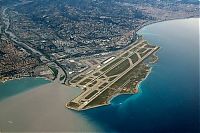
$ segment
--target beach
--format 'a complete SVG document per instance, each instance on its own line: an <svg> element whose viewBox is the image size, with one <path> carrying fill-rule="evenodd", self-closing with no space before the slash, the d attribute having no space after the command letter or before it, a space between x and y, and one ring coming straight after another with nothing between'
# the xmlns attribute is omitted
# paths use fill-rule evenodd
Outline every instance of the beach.
<svg viewBox="0 0 200 133"><path fill-rule="evenodd" d="M66 131L73 132L78 132L82 131L86 132L88 131L93 132L101 130L96 128L98 127L94 125L78 113L65 108L65 103L80 93L81 90L77 91L77 88L69 88L64 85L59 84L54 82L55 83L50 83L19 94L6 99L0 102L0 131L13 132L42 132L40 131L49 132L47 131L56 132Z"/></svg>

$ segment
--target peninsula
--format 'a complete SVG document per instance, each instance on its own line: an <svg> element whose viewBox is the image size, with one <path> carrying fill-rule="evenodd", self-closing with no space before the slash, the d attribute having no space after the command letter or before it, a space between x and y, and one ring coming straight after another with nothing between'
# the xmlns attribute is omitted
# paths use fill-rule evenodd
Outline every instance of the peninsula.
<svg viewBox="0 0 200 133"><path fill-rule="evenodd" d="M126 49L124 51L110 57L104 61L96 67L91 65L91 69L76 76L71 80L69 82L70 86L77 87L81 87L84 91L78 96L65 105L67 108L79 111L103 105L107 105L109 100L116 95L123 94L133 94L138 92L137 85L146 77L150 70L148 63L143 62L148 59L149 62L154 62L158 59L153 55L160 47L148 44L148 42L144 40L140 37L135 43L133 43Z"/></svg>

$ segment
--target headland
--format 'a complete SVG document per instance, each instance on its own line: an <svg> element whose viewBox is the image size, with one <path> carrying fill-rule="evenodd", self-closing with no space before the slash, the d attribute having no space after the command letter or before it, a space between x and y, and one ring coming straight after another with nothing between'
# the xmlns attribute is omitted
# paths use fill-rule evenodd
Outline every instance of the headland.
<svg viewBox="0 0 200 133"><path fill-rule="evenodd" d="M133 43L126 49L120 52L114 56L112 56L107 59L102 63L103 65L96 68L92 67L93 69L89 71L84 72L76 76L71 80L69 82L70 86L75 87L81 87L84 91L79 95L68 103L65 104L67 108L80 111L80 110L84 110L109 104L109 100L117 95L124 94L133 94L138 93L137 85L146 78L149 73L151 68L148 64L157 62L158 57L154 54L160 47L151 45L140 36L137 41ZM146 64L144 61L150 62Z"/></svg>

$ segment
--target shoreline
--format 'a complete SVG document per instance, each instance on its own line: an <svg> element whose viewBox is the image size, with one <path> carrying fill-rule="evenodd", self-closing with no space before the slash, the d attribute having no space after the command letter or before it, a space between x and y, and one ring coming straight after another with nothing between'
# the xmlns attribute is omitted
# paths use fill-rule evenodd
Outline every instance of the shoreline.
<svg viewBox="0 0 200 133"><path fill-rule="evenodd" d="M120 127L130 127L130 130L134 129L139 131L143 127L143 119L151 118L144 129L148 129L150 127L164 125L163 129L168 129L168 124L173 119L168 119L168 115L164 119L165 121L156 120L156 122L152 124L152 120L160 113L172 112L174 115L174 108L170 108L173 106L181 112L181 108L176 105L179 101L175 103L173 101L176 97L182 90L180 86L176 93L174 93L174 86L171 90L174 97L169 103L170 107L166 110L161 107L167 107L159 103L163 101L161 100L166 101L166 97L159 94L165 94L170 91L168 89L171 87L161 83L157 88L155 88L158 81L155 80L163 77L159 77L159 73L157 73L156 65L162 63L161 54L157 54L160 58L156 64L152 66L151 73L153 75L147 75L149 76L138 84L140 91L138 95L132 96L126 95L118 97L112 101L111 105L102 105L102 109L101 107L92 110L84 111L80 113L76 111L67 109L64 106L65 102L72 97L81 92L78 92L71 97L70 91L77 91L77 89L81 91L79 88L68 89L68 87L65 92L60 91L59 87L53 85L56 83L48 85L32 91L24 92L19 96L9 98L6 102L1 103L1 109L0 114L2 119L0 120L1 130L3 132L11 132L13 131L18 132L27 131L36 132L40 131L47 132L62 132L66 131L73 132L92 132L88 127L88 125L92 125L95 128L99 126L103 129L107 130L106 122L108 122L110 127L116 131L122 131L117 129ZM184 113L188 116L185 118L193 118L191 113L193 110L191 109ZM186 124L185 122L177 123L172 124L178 126ZM111 117L119 121L115 122L109 121ZM186 101L186 106L183 102L183 107L190 107ZM148 89L149 83L153 85ZM169 87L166 89L159 89L163 87ZM146 108L150 109L153 113L149 112ZM153 82L148 82L151 77ZM185 87L186 92L188 90L188 86ZM97 128L95 132L100 132ZM172 78L172 82L168 83L175 83ZM81 119L85 122L80 123ZM194 93L191 89L188 93L190 92ZM154 96L155 93L160 95ZM190 97L186 98L190 101ZM102 113L105 118L102 118ZM48 90L50 86L52 89ZM175 121L177 117L173 118ZM139 126L133 127L138 124ZM193 119L189 119L192 121L193 123ZM125 123L124 120L128 120ZM180 113L181 116L177 118L182 118ZM173 43L171 44L175 47ZM164 77L166 75L161 75ZM88 121L91 123L86 123ZM173 103L171 106L171 102ZM75 125L79 125L78 127ZM142 116L143 118L139 117Z"/></svg>
<svg viewBox="0 0 200 133"><path fill-rule="evenodd" d="M49 79L42 77L23 77L21 78L14 78L9 80L5 82L0 82L0 87L1 85L3 89L0 89L0 91L3 91L2 93L2 95L4 91L4 87L6 87L6 88L12 84L19 86L15 83L21 82L25 82L23 81L27 82L25 84L29 83L30 81L30 84L33 80L33 84L35 82L38 84L31 85L24 87L23 87L24 85L19 88L20 87L17 87L13 86L12 89L8 89L11 90L13 89L18 90L13 92L15 93L12 93L13 91L9 92L11 91L6 92L6 89L5 91L7 95L4 95L0 96L0 102L5 101L3 100L9 99L15 96L28 92L35 89L51 83L52 83Z"/></svg>
<svg viewBox="0 0 200 133"><path fill-rule="evenodd" d="M87 101L83 101L83 102L79 99L84 98L84 95L92 94L94 91L92 92L90 91L95 88L92 88L91 90L87 91L85 91L79 95L75 98L70 101L70 102L65 104L65 107L71 109L79 111L84 110L95 107L109 104L109 102L110 98L115 97L122 94L129 93L127 94L132 94L137 93L138 89L136 87L138 83L139 82L143 80L150 72L151 71L149 71L151 67L149 67L149 60L148 63L145 63L146 58L147 59L154 53L159 50L159 47L157 46L152 45L152 47L149 47L148 52L145 53L145 55L139 55L140 58L135 62L132 66L125 70L125 72L113 82L113 81L110 83L105 83L108 84L106 87L104 87L103 91L100 91L94 90L98 92L94 97L93 97ZM98 97L100 99L101 99L100 95L106 90L110 87L112 87L112 84L118 80L125 74L129 71L133 71L132 69L140 63L141 63L147 68L143 68L145 72L144 74L138 75L137 79L133 80L135 81L134 86L135 88L132 93L131 90L123 92L121 88L117 91L113 91L112 94L107 95L105 98L104 100L104 97L100 103L92 103L95 105L88 105L88 104ZM148 42L143 39L135 45L134 43L125 51L118 56L120 57L124 55L128 50L130 52L132 49L136 47L136 48L139 47L138 50L141 46L142 45L140 44L145 42L145 45L147 45L151 46ZM131 74L129 78L124 80L127 80L122 82L125 82L122 84L127 84L126 82L129 82L131 76ZM130 59L129 55L126 56ZM120 87L118 86L119 88L123 86L121 84ZM99 71L98 69L95 71ZM137 40L140 39L139 37ZM99 75L98 79L100 77ZM138 52L137 54L139 54ZM142 63L143 61L144 63ZM109 82L108 80L107 82ZM86 77L87 79L87 76Z"/></svg>
<svg viewBox="0 0 200 133"><path fill-rule="evenodd" d="M192 17L178 18L174 18L163 20L154 21L145 23L137 28L135 31L136 33L143 28L147 26L152 25L158 23L170 21L177 20L187 19L200 18L199 16L192 16Z"/></svg>
<svg viewBox="0 0 200 133"><path fill-rule="evenodd" d="M35 78L38 79L36 78L41 79L39 78L50 81L51 82L53 81L47 78L48 77L44 77L36 76L37 77L29 76L23 76L19 78L17 77L13 77L6 80L1 80L0 83L1 85L1 83L4 84L7 82L15 80L20 80L26 78Z"/></svg>
<svg viewBox="0 0 200 133"><path fill-rule="evenodd" d="M155 21L146 23L147 24L144 24L137 29L136 32L136 33L143 28L147 26L152 25L158 23L160 23L169 21L178 20L187 19L200 18L198 17L190 17L186 18L176 18L164 20ZM117 94L112 97L108 100L106 104L99 105L84 109L82 110L92 109L98 107L106 106L110 105L112 100L117 97L121 95L130 95L139 94L137 93L126 93L122 94L124 93L119 94L121 93ZM152 68L154 67L151 66L149 71L144 79L143 79L138 83L136 87L138 90L141 89L140 86L142 83L142 82L146 80L152 71ZM156 60L152 62L150 62L146 65L152 64L151 65L156 63L159 59L159 58L156 54L155 52L154 54L152 55L156 57ZM161 48L159 45L159 49Z"/></svg>
<svg viewBox="0 0 200 133"><path fill-rule="evenodd" d="M137 83L136 88L138 91L137 93L128 93L130 92L124 93L117 93L109 98L106 102L107 103L97 105L95 106L84 108L79 111L83 111L99 107L111 105L111 101L115 98L122 95L129 95L133 96L132 95L140 93L139 91L140 89L141 91L140 86L142 83L142 82L146 80L152 71L153 67L154 66L150 66L149 70L145 77L146 78L144 78L139 82ZM155 64L159 59L159 58L156 54L155 52L159 51L158 50L156 51L151 55L156 57L156 60L152 61L154 62L148 61L150 62L144 64L146 65L147 65L147 66ZM69 108L66 103L65 107L76 111L78 111L72 108ZM160 50L160 47L159 48Z"/></svg>
<svg viewBox="0 0 200 133"><path fill-rule="evenodd" d="M82 111L85 111L86 110L95 108L99 107L108 106L112 104L111 101L117 97L123 95L131 95L131 96L135 94L139 94L137 93L119 93L117 94L116 94L107 101L107 103L91 107L85 108L87 109L82 109ZM160 23L169 21L178 20L185 19L200 18L198 17L189 17L187 18L178 18L163 20L156 21L150 22L146 22L148 23L144 24L137 29L136 28L136 33L143 28L147 26L152 25L158 23ZM136 88L139 90L141 90L140 86L142 83L142 82L146 80L152 71L152 66L151 66L149 71L144 79L143 79L137 84ZM154 54L152 55L156 57L156 60L148 63L147 65L151 64L155 64L159 59L159 58L156 54L155 52ZM159 45L159 49L161 48ZM136 42L138 40L137 38Z"/></svg>
<svg viewBox="0 0 200 133"><path fill-rule="evenodd" d="M51 131L52 132L61 132L65 131L78 132L85 131L83 132L93 131L93 132L102 130L98 127L96 127L93 123L86 119L80 114L77 113L70 110L66 110L64 104L68 101L75 96L80 93L81 90L68 87L57 82L53 82L51 83L42 85L19 94L9 97L5 99L0 102L0 109L1 107L0 114L0 127L2 132L36 132L40 131L47 132ZM75 123L78 124L79 128L73 124ZM73 121L70 124L69 121ZM23 83L23 81L20 82Z"/></svg>
<svg viewBox="0 0 200 133"><path fill-rule="evenodd" d="M143 25L139 27L136 31L137 32L146 26L147 26L158 23L168 21L178 20L185 19L200 18L198 17L189 17L187 18L179 18L171 19L156 21L150 22ZM1 80L0 83L4 83L8 81L17 80L19 80L25 78L42 78L46 80L53 81L45 77L38 77L40 76L35 77L27 76L28 77L13 78L7 80L2 82ZM117 94L115 95L109 100L108 101L106 104L100 105L95 106L90 108L85 109L85 110L90 109L97 107L104 106L111 104L110 102L112 102L110 101L120 95L128 95L126 94ZM138 88L141 83L148 77L150 73L152 68L150 68L150 70L145 78L138 83L137 88L140 89ZM133 95L133 93L129 93L127 94ZM159 58L155 61L156 62ZM138 40L137 38L136 42Z"/></svg>
<svg viewBox="0 0 200 133"><path fill-rule="evenodd" d="M175 18L163 20L154 21L145 23L136 29L135 28L135 33L136 33L143 28L150 25L162 22L164 22L176 20L187 19L198 18L200 18L196 16L196 18L194 15L193 17L179 18ZM26 77L24 76L23 78L23 76L19 78L15 77L10 78L9 76L9 79L5 80L0 80L0 83L4 83L8 81L13 80L25 78L29 77L28 78L32 76L28 76ZM54 81L50 79L49 79L46 77L41 77L41 78L45 78L47 80ZM131 45L127 45L125 48L121 49L121 50L125 49L129 46ZM139 40L137 39L134 41L136 42ZM40 78L39 76L36 76L36 78ZM118 51L113 51L116 52Z"/></svg>
<svg viewBox="0 0 200 133"><path fill-rule="evenodd" d="M138 94L141 92L136 92L138 93L118 93L114 95L110 98L108 100L105 104L102 104L90 107L82 109L81 111L84 111L96 108L100 107L107 106L111 105L113 103L111 101L117 97L120 96L124 95L128 95L133 96L134 94ZM138 83L136 87L138 90L138 91L141 90L140 86L142 83L142 82L146 80L152 71L152 67L150 67L149 71L145 77L146 78L144 78ZM72 109L74 108L69 108L69 109L79 112L79 111ZM67 103L65 106L67 107Z"/></svg>

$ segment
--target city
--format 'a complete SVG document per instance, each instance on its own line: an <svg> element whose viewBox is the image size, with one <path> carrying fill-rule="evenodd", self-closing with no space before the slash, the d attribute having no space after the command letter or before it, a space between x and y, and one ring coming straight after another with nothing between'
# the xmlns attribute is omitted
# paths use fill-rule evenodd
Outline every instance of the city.
<svg viewBox="0 0 200 133"><path fill-rule="evenodd" d="M44 64L53 70L51 79L62 79L60 83L68 84L68 81L76 75L83 71L88 69L90 66L81 59L89 58L104 57L108 58L110 53L124 48L128 46L137 39L137 30L150 23L171 19L193 17L198 16L198 4L190 2L174 2L156 1L158 2L149 1L145 3L142 1L124 2L109 0L81 1L82 4L77 4L71 0L57 2L57 0L53 1L46 0L44 1L40 0L34 1L25 0L20 3L16 1L10 9L5 6L1 6L0 18L1 30L1 38L7 38L17 45L21 47L40 63L36 66ZM2 5L9 3L2 0ZM48 71L48 69L44 66L43 70ZM38 73L37 76L41 76Z"/></svg>
<svg viewBox="0 0 200 133"><path fill-rule="evenodd" d="M0 0L0 133L9 132L61 132L106 133L110 132L119 133L199 133L200 114L199 107L199 20L199 8L200 0Z"/></svg>

